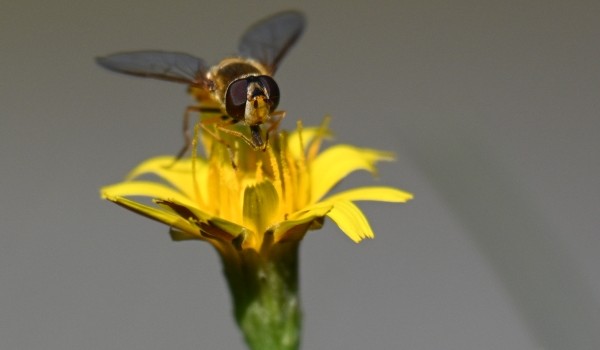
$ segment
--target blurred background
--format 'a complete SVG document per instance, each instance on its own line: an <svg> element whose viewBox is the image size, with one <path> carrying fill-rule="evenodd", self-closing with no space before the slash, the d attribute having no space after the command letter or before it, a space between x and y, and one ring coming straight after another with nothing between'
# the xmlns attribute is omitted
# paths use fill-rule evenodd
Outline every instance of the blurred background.
<svg viewBox="0 0 600 350"><path fill-rule="evenodd" d="M181 120L184 107L192 102L183 85L133 78L108 72L95 65L93 57L125 50L158 49L188 52L213 63L235 52L238 38L251 23L279 10L294 8L306 13L309 26L297 46L287 55L276 76L283 95L280 106L288 112L284 128L292 128L299 119L312 126L331 114L336 141L395 151L398 162L381 164L379 179L360 173L350 178L343 186L376 184L396 186L414 193L416 199L405 205L362 203L377 236L356 246L331 223L306 237L301 250L301 285L304 308L304 349L600 349L600 160L600 97L600 4L596 1L359 1L266 1L259 4L228 1L23 1L2 2L0 13L0 349L244 349L240 334L235 326L218 256L209 244L170 241L166 227L126 211L99 198L98 187L119 181L138 161L160 154L174 154L181 145Z"/></svg>

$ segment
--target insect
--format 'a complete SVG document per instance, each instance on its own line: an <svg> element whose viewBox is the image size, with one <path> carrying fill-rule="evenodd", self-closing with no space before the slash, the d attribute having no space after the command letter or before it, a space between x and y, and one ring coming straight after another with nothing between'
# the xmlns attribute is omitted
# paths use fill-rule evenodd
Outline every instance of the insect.
<svg viewBox="0 0 600 350"><path fill-rule="evenodd" d="M265 150L268 145L269 133L277 128L279 123L284 116L284 111L276 111L280 98L279 87L272 77L284 56L302 34L305 24L304 15L295 11L285 11L270 16L252 25L241 37L238 48L238 56L225 58L212 67L207 66L204 60L185 53L160 51L138 51L118 53L95 59L98 64L112 71L141 77L145 77L187 84L190 92L198 101L198 105L187 107L184 117L184 146L177 156L177 160L190 148L191 140L188 130L190 112L213 113L217 116L200 122L206 132L212 133L206 126L214 123L217 129L242 139L255 150ZM250 137L229 127L240 122L249 127ZM263 141L261 125L266 123L270 124Z"/></svg>

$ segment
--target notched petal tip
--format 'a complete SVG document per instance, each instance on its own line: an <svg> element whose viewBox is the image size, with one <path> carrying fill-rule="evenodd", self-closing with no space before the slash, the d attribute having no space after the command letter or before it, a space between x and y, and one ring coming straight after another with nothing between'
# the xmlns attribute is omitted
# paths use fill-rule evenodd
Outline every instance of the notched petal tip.
<svg viewBox="0 0 600 350"><path fill-rule="evenodd" d="M361 210L351 202L347 201L338 201L327 214L328 217L332 219L345 234L356 243L357 243L366 238L374 238L374 234L366 218Z"/></svg>

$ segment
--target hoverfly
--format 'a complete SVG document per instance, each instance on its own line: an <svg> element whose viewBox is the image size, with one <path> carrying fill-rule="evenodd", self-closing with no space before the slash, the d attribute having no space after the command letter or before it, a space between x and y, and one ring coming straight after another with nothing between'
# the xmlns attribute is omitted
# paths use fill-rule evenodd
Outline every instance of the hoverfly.
<svg viewBox="0 0 600 350"><path fill-rule="evenodd" d="M177 160L189 149L191 139L188 131L189 113L195 112L216 114L217 118L213 118L200 122L202 127L212 134L205 124L213 122L217 129L234 136L240 137L255 150L265 150L268 145L269 133L277 128L279 121L284 117L284 111L276 111L280 98L280 92L277 84L272 77L284 56L302 34L305 22L303 14L295 11L287 11L273 15L254 24L241 37L238 48L238 56L225 58L212 67L207 66L204 60L185 53L158 51L139 51L118 53L95 59L103 67L115 72L188 84L190 93L197 99L199 105L187 107L183 126L185 142L183 149L178 153ZM240 122L249 128L251 137L227 127ZM263 123L269 123L264 142L260 131Z"/></svg>

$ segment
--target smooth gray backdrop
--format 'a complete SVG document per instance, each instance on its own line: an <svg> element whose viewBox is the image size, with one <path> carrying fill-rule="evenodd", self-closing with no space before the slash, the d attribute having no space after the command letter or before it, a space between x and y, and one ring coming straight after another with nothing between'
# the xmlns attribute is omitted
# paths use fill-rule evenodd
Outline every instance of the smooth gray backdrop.
<svg viewBox="0 0 600 350"><path fill-rule="evenodd" d="M284 127L291 128L300 117L306 124L317 124L330 113L338 141L395 151L398 162L382 165L378 182L412 191L416 199L408 205L362 204L378 237L356 246L329 222L323 230L310 234L302 244L301 285L305 316L304 349L525 349L600 349L600 164L598 153L600 146L600 3L596 1L311 1L300 2L152 1L2 1L0 13L0 349L56 350L75 349L243 349L242 341L231 316L231 308L218 257L209 245L193 242L171 243L164 227L99 199L98 187L120 180L134 164L151 156L176 153L181 144L180 125L183 108L191 102L184 86L111 74L94 65L93 57L122 50L158 49L182 51L200 56L212 63L233 52L243 30L254 21L282 9L297 8L308 16L308 30L280 67L277 76L283 96L280 106L288 112ZM374 183L369 175L356 174L344 186Z"/></svg>

